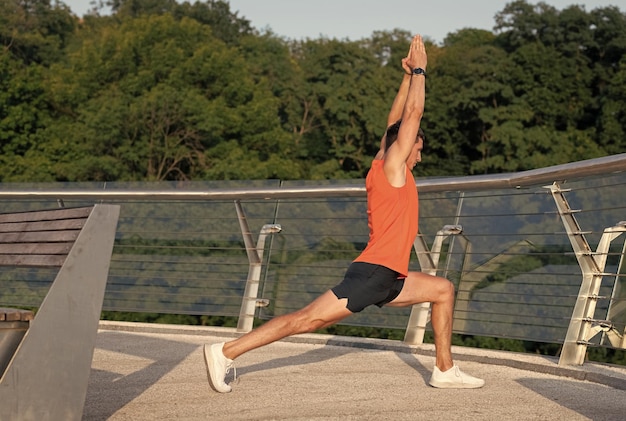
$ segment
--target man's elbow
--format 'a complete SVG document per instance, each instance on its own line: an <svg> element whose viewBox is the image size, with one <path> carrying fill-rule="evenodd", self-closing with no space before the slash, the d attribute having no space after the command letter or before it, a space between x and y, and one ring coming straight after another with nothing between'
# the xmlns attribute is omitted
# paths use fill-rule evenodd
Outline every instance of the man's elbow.
<svg viewBox="0 0 626 421"><path fill-rule="evenodd" d="M422 106L409 106L405 108L403 115L403 121L408 120L420 119L423 115L424 111L424 107Z"/></svg>

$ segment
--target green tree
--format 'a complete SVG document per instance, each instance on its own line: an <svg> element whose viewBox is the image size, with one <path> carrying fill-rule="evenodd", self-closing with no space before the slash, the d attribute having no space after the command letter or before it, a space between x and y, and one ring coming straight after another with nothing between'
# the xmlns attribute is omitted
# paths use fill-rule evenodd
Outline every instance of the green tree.
<svg viewBox="0 0 626 421"><path fill-rule="evenodd" d="M626 104L626 13L621 12L615 7L597 8L591 12L594 43L592 47L586 50L594 69L595 78L593 92L597 107L592 108L588 114L590 123L596 125L598 133L595 139L597 144L605 150L607 154L623 153L626 149L626 116L624 104Z"/></svg>
<svg viewBox="0 0 626 421"><path fill-rule="evenodd" d="M248 172L236 154L225 154L224 147L235 142L240 150L240 155L255 159L248 166L258 170L259 162L281 162L280 151L281 138L286 135L281 129L277 111L278 101L272 94L266 82L254 80L251 63L244 59L238 49L228 46L213 36L209 27L189 18L178 20L169 14L140 17L115 23L87 35L81 46L72 53L68 63L55 67L50 85L57 109L63 111L74 152L64 154L73 158L59 167L58 178L101 180L163 180L199 178L240 178ZM254 173L254 178L270 178L276 174L300 176L294 165L268 165ZM52 138L56 131L51 129L49 133Z"/></svg>
<svg viewBox="0 0 626 421"><path fill-rule="evenodd" d="M37 180L47 180L47 159L32 153L33 148L46 142L46 138L42 135L42 131L50 122L50 107L46 97L44 77L47 67L61 56L62 50L75 27L75 21L67 8L62 5L52 6L49 0L22 1L8 0L0 3L0 159L1 168L0 181L21 181L23 172L27 172Z"/></svg>
<svg viewBox="0 0 626 421"><path fill-rule="evenodd" d="M0 54L0 181L20 181L22 172L42 166L43 162L28 154L31 149L45 140L41 135L41 131L50 120L45 99L42 73L42 67L37 64L26 64L14 58L5 51ZM36 177L37 180L49 180L46 176L42 178Z"/></svg>
<svg viewBox="0 0 626 421"><path fill-rule="evenodd" d="M424 165L430 175L481 173L488 172L494 165L491 161L501 153L495 145L497 132L508 129L503 125L511 119L525 119L522 105L518 104L513 92L507 81L510 65L505 52L494 44L494 36L484 31L466 29L450 35L446 39L445 50L429 68L429 77L427 81L427 106L425 115L426 119L427 138Z"/></svg>
<svg viewBox="0 0 626 421"><path fill-rule="evenodd" d="M205 25L210 26L214 36L228 44L238 44L242 37L250 35L254 32L249 20L243 17L239 17L237 12L232 12L228 1L216 0L205 0L204 2L196 1L192 4L186 1L179 5L173 13L177 18L187 17L191 18Z"/></svg>
<svg viewBox="0 0 626 421"><path fill-rule="evenodd" d="M98 16L98 6L79 22L64 4L45 0L0 2L0 40L3 48L0 60L0 145L3 165L0 181L247 179L328 179L364 177L385 129L386 117L401 77L400 63L412 35L402 30L374 32L371 37L357 42L324 38L294 41L252 28L248 20L231 11L227 1L179 2L172 0L105 0L100 4L112 7L112 15ZM429 58L426 110L422 124L427 134L424 162L418 168L420 175L457 175L519 171L626 151L625 82L626 16L615 7L599 8L587 13L581 6L570 6L561 11L544 3L532 4L520 0L508 3L496 17L496 33L468 28L448 35L443 45L428 44Z"/></svg>
<svg viewBox="0 0 626 421"><path fill-rule="evenodd" d="M36 63L47 65L59 59L61 55L62 50L72 36L76 26L76 20L71 14L69 8L61 3L51 4L50 0L3 0L0 4L0 44L3 48L4 52L8 52L13 56L27 64Z"/></svg>
<svg viewBox="0 0 626 421"><path fill-rule="evenodd" d="M543 143L536 147L540 153L529 159L531 167L551 165L616 153L624 150L620 135L624 129L614 99L621 100L619 90L614 90L613 79L619 81L620 61L626 52L626 16L615 7L599 8L589 13L579 6L571 6L561 11L542 3L533 6L523 1L516 1L506 6L504 10L496 16L496 30L501 32L497 40L509 53L518 66L517 75L509 84L516 87L516 95L524 98L533 109L534 115L529 126ZM611 134L603 134L605 128L609 128Z"/></svg>
<svg viewBox="0 0 626 421"><path fill-rule="evenodd" d="M373 156L372 152L378 148L382 132L375 133L385 126L389 103L385 99L390 95L382 82L383 68L371 51L356 42L322 39L304 41L291 47L305 79L304 89L296 93L295 116L292 120L296 124L294 132L302 134L302 142L307 160L311 163L310 178L359 178L364 175ZM400 80L399 70L396 82L396 90Z"/></svg>
<svg viewBox="0 0 626 421"><path fill-rule="evenodd" d="M600 108L600 112L598 117L599 135L598 142L600 146L610 154L614 154L623 153L626 149L626 107L624 106L626 103L626 55L624 55L618 65L615 73L609 81L599 102Z"/></svg>
<svg viewBox="0 0 626 421"><path fill-rule="evenodd" d="M185 18L191 18L204 25L210 26L214 36L228 44L236 44L242 36L248 35L253 32L249 21L243 17L239 17L237 12L232 13L228 1L214 0L177 2L176 0L105 0L104 5L109 6L117 18L124 19L129 18L133 19L141 16L170 14L178 20Z"/></svg>
<svg viewBox="0 0 626 421"><path fill-rule="evenodd" d="M117 18L136 18L145 15L161 15L167 13L171 13L176 7L176 0L105 0L104 4L112 9Z"/></svg>

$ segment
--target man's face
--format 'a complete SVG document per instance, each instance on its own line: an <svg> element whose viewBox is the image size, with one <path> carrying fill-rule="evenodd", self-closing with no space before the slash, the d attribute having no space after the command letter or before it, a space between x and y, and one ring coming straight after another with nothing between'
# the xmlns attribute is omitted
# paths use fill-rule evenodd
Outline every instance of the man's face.
<svg viewBox="0 0 626 421"><path fill-rule="evenodd" d="M411 171L417 163L421 161L421 152L423 148L423 141L422 137L418 137L417 141L414 145L408 157L406 162Z"/></svg>

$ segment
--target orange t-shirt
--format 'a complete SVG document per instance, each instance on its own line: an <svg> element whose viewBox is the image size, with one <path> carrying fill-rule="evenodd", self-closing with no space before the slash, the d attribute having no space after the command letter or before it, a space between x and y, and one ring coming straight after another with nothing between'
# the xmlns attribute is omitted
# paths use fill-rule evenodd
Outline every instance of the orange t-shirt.
<svg viewBox="0 0 626 421"><path fill-rule="evenodd" d="M414 178L407 165L406 170L406 181L403 187L394 187L388 182L383 169L384 160L374 160L366 178L367 208L369 232L369 240L367 246L355 261L381 265L393 270L403 276L407 276L411 249L418 231L418 195Z"/></svg>

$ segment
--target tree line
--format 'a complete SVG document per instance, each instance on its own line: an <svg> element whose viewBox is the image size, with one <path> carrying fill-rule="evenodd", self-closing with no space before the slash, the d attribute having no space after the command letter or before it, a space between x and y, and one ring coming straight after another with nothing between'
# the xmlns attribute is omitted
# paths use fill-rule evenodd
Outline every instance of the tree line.
<svg viewBox="0 0 626 421"><path fill-rule="evenodd" d="M45 0L5 0L0 5L0 182L304 179L310 180L364 178L385 129L386 116L402 76L401 62L413 34L403 29L376 31L362 40L315 39L293 40L255 29L250 21L231 10L228 1L214 0L180 3L174 0L104 0L83 17L76 17L64 3ZM426 133L424 160L416 172L421 176L467 175L519 171L626 152L626 14L613 6L588 11L577 5L559 10L542 2L535 4L520 0L507 3L495 18L493 31L465 29L449 34L442 44L427 43L429 56L426 109L422 125Z"/></svg>

